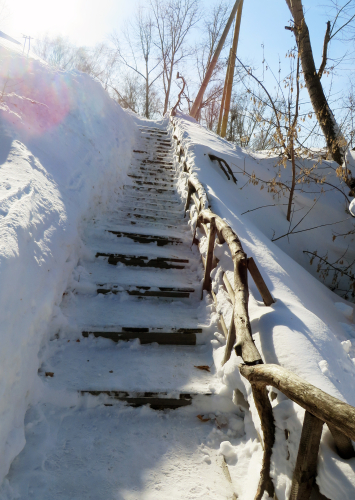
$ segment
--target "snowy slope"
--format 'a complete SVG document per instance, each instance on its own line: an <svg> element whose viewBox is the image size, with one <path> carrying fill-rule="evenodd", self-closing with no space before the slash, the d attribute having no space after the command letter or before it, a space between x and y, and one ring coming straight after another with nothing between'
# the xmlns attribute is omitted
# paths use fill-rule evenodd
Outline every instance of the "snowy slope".
<svg viewBox="0 0 355 500"><path fill-rule="evenodd" d="M39 364L38 353L47 331L48 324L59 312L58 306L78 256L81 245L80 234L81 222L99 207L105 206L109 197L120 192L120 187L125 179L137 127L130 116L123 111L93 79L78 72L65 73L53 70L39 60L23 57L19 50L11 49L5 43L0 46L0 87L1 91L0 114L0 333L1 340L0 361L1 390L0 395L0 480L7 473L10 463L24 446L24 416L29 402L33 400L33 386Z"/></svg>
<svg viewBox="0 0 355 500"><path fill-rule="evenodd" d="M257 159L201 127L188 117L180 116L173 119L176 126L173 132L181 142L185 155L184 159L203 185L208 195L212 211L226 220L238 235L248 256L253 256L276 302L272 307L265 307L253 282L250 279L250 292L249 313L255 342L266 363L280 364L326 392L354 406L355 402L354 382L355 378L355 329L352 305L333 293L317 280L295 261L306 240L290 240L289 246L286 237L283 246L270 242L273 230L280 234L287 232L288 224L285 217L286 207L272 207L273 218L262 210L243 215L248 209L274 203L271 193L251 185L244 186L246 181L242 171L238 176L237 166L256 172L257 177L266 176L265 171L272 168L272 159L260 155ZM296 458L304 411L280 394L274 402L277 431L277 446L273 455L273 474L278 498L288 498L293 470ZM323 493L332 499L353 498L355 487L355 459L344 461L333 452L328 430L323 433L321 464L317 480ZM251 395L250 384L240 377L237 365L242 361L233 354L228 363L219 370L219 375L231 392L237 387L248 398L252 411L254 423L259 427L258 418ZM232 311L232 307L222 286L221 272L215 269L213 286L218 298L220 308L228 322ZM322 222L322 211L325 220L335 217L344 216L343 195L334 206L323 205L313 217L314 226ZM230 282L233 283L233 264L226 244L216 245L215 254L220 260L221 267L230 274ZM208 159L208 153L224 158L236 174L238 184L228 181L217 163ZM297 193L297 206L308 206L313 194ZM221 365L224 350L223 346L215 351L215 362L217 367ZM188 174L180 173L180 192L186 196L186 178ZM248 486L238 492L242 498L253 498ZM233 461L227 462L232 468L236 463L236 452L240 457L240 449L232 453ZM304 237L312 244L316 238L325 238L324 234L311 239L309 235ZM285 441L285 429L292 430L289 440ZM206 239L203 235L199 245L206 249ZM250 469L250 484L255 474ZM245 449L244 453L251 453L250 449Z"/></svg>

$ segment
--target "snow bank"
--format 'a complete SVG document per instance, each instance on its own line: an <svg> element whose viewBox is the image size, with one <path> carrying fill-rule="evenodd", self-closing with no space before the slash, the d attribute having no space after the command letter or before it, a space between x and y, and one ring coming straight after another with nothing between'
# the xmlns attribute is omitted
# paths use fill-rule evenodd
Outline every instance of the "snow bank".
<svg viewBox="0 0 355 500"><path fill-rule="evenodd" d="M39 60L28 58L2 44L0 48L0 87L1 91L0 110L0 314L1 321L0 381L0 481L7 472L11 462L24 446L24 415L28 406L35 396L35 380L38 367L38 354L47 332L48 323L61 313L58 306L80 251L79 223L95 209L105 206L110 196L119 196L119 190L124 181L137 128L129 114L125 113L90 76L77 72L61 72L53 70Z"/></svg>
<svg viewBox="0 0 355 500"><path fill-rule="evenodd" d="M272 160L265 155L252 156L198 125L193 119L179 115L173 119L176 126L173 132L181 142L185 155L184 159L203 185L208 195L213 212L225 219L238 235L248 256L253 256L276 302L272 307L265 307L255 286L250 279L250 294L249 311L254 340L266 363L274 363L285 367L326 392L355 406L355 394L353 388L355 379L354 352L354 341L348 338L353 318L352 307L324 286L296 262L306 241L313 238L313 242L324 235L308 236L293 240L291 245L286 238L280 247L271 241L273 232L279 235L286 231L290 224L286 221L284 201L273 201L272 193L248 183L248 179L243 174L244 168L255 173L256 178L271 174L267 170L273 169ZM278 498L288 498L303 420L304 411L274 389L275 397L273 402L276 427L276 443L273 454L272 473ZM319 473L317 479L321 492L331 499L352 499L354 495L355 459L344 462L335 452L327 431L323 433ZM258 433L262 434L249 383L239 375L238 365L242 360L233 353L228 363L220 369L224 346L215 351L215 360L220 376L232 396L234 389L239 389L249 403L253 421ZM214 290L217 295L218 306L229 322L232 310L230 300L223 290L222 273L217 269L212 273ZM340 195L338 200L332 192L334 205L329 207L324 203L310 223L316 225L322 222L322 217L329 220L344 211L344 197ZM229 274L233 284L233 264L226 244L215 246L222 269ZM228 179L217 163L209 160L208 152L226 160L237 177L238 185ZM298 208L312 207L314 193L298 192L295 202ZM262 210L245 213L253 208L273 203L280 205L269 212ZM241 499L253 498L250 489L242 486L238 494ZM186 174L181 173L179 189L186 196ZM221 453L226 452L227 457L233 455L230 447L224 444ZM202 236L200 247L207 248L206 238ZM244 482L252 484L252 476Z"/></svg>

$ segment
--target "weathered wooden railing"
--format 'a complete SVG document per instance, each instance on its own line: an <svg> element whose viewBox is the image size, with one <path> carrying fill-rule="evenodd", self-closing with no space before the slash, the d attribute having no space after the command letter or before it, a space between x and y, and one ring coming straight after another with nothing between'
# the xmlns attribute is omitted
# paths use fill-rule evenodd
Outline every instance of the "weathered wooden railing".
<svg viewBox="0 0 355 500"><path fill-rule="evenodd" d="M211 210L205 190L195 175L190 172L184 157L184 150L175 134L176 152L184 172L190 173L188 180L188 192L184 211L189 209L192 200L195 204L197 215L197 225L205 232L208 242L206 258L201 255L205 270L203 289L209 291L217 304L217 298L211 287L211 270L219 264L214 255L215 238L220 245L226 242L229 248L234 268L234 289L229 281L225 272L222 279L233 305L233 316L228 330L222 314L219 319L226 339L225 353L223 364L229 359L234 348L237 355L242 357L244 363L239 368L241 374L250 382L255 403L260 418L263 435L263 461L258 488L255 499L260 500L266 490L271 498L274 494L274 487L270 475L271 454L275 439L275 427L272 408L266 386L273 386L293 401L306 410L292 483L290 500L309 500L315 479L318 453L323 424L327 424L333 436L338 454L343 458L350 458L355 455L351 440L355 440L355 408L327 394L281 366L263 363L262 358L253 340L248 311L248 270L253 278L266 306L270 306L274 301L252 257L248 259L237 236L229 225ZM195 227L193 242L198 243Z"/></svg>

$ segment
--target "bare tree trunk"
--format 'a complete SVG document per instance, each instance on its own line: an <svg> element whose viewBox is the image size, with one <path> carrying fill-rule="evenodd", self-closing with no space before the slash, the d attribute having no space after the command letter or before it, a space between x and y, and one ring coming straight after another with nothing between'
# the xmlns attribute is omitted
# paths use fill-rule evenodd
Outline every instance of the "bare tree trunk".
<svg viewBox="0 0 355 500"><path fill-rule="evenodd" d="M149 119L149 76L148 65L148 61L146 58L146 72L145 85L146 89L145 102L145 117Z"/></svg>
<svg viewBox="0 0 355 500"><path fill-rule="evenodd" d="M166 95L165 98L164 109L163 116L167 112L169 101L171 86L172 77L174 64L174 60L173 58L170 67L170 71L168 76L167 89Z"/></svg>
<svg viewBox="0 0 355 500"><path fill-rule="evenodd" d="M343 164L346 147L346 142L337 124L333 114L329 107L314 61L308 28L304 18L302 0L286 0L294 20L295 25L293 29L298 46L306 85L313 108L326 140L327 145L332 157L339 165Z"/></svg>

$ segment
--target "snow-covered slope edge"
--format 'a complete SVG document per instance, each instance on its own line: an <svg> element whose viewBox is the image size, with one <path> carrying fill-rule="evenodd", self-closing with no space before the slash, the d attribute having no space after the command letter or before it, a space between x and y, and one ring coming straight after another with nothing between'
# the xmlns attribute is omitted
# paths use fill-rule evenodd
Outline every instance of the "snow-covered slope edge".
<svg viewBox="0 0 355 500"><path fill-rule="evenodd" d="M0 481L7 472L12 460L24 446L24 415L29 403L35 396L35 383L39 363L38 354L49 325L61 313L58 306L80 252L80 221L94 210L105 205L111 195L119 196L119 189L125 179L137 127L129 114L125 113L91 77L77 72L58 72L35 59L27 58L5 47L0 47L0 87L2 91L0 105L0 375Z"/></svg>
<svg viewBox="0 0 355 500"><path fill-rule="evenodd" d="M250 219L240 217L245 208L238 197L240 191L232 182L228 182L220 168L209 160L207 152L242 164L245 156L243 152L201 127L188 117L173 117L176 127L173 133L181 143L185 155L184 159L206 189L213 212L225 219L238 235L247 254L254 257L276 302L270 309L264 306L254 285L250 280L250 302L249 311L255 342L266 363L280 364L330 394L355 406L355 395L353 389L355 373L354 363L348 353L353 354L351 343L344 333L353 331L352 310L348 305L319 282L267 238ZM281 500L289 497L292 477L297 454L304 411L275 390L278 394L273 403L276 428L276 440L272 460L272 471L277 497ZM335 453L329 431L325 428L321 445L317 479L321 492L331 499L353 499L355 487L355 459L343 460ZM259 472L254 459L245 464L245 457L260 452L253 441L256 434L248 433L249 442L242 449L238 448L225 457L236 482L239 498L249 499L254 497ZM240 377L238 365L242 360L233 354L229 362L218 372L231 396L237 387L248 399L254 424L261 435L259 419L253 402L249 383ZM214 289L217 294L220 309L229 323L232 308L221 286L221 274L217 269L214 273ZM233 267L226 245L217 246L215 251L224 270L232 273ZM215 365L220 367L224 350L224 346L215 350ZM181 173L180 191L186 195L186 174ZM341 310L348 314L348 318L342 314ZM203 236L200 245L204 246Z"/></svg>

